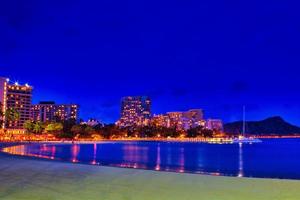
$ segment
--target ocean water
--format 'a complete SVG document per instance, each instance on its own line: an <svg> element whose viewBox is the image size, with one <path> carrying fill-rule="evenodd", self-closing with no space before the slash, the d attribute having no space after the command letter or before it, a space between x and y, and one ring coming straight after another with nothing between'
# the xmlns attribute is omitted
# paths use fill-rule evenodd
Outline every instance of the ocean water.
<svg viewBox="0 0 300 200"><path fill-rule="evenodd" d="M40 144L36 143L30 144L25 144L4 148L3 151L10 154L55 160L65 161L75 163L82 163L86 164L133 168L163 171L169 171L181 173L189 173L219 175L242 177L277 178L292 179L300 179L300 139L264 139L262 143L244 144L214 144L200 143L178 142L107 142L91 144Z"/></svg>

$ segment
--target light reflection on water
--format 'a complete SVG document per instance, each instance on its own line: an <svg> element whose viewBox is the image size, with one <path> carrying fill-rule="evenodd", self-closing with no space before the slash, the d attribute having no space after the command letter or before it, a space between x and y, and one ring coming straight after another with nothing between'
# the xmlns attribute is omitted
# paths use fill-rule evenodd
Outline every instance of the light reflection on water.
<svg viewBox="0 0 300 200"><path fill-rule="evenodd" d="M3 152L15 155L26 156L54 160L68 161L75 163L85 163L95 165L102 165L131 168L148 169L159 171L169 171L183 173L209 174L218 176L221 175L228 175L240 177L260 177L300 179L300 163L299 159L300 153L300 140L286 142L279 139L275 142L269 141L258 144L228 144L224 145L196 143L179 143L157 142L116 142L106 143L84 144L27 144L9 147L2 149Z"/></svg>
<svg viewBox="0 0 300 200"><path fill-rule="evenodd" d="M243 177L243 143L239 143L239 170L238 177Z"/></svg>
<svg viewBox="0 0 300 200"><path fill-rule="evenodd" d="M79 162L78 157L80 150L80 146L76 144L73 144L71 150L72 148L71 152L72 150L72 157L71 161L74 163L75 163Z"/></svg>
<svg viewBox="0 0 300 200"><path fill-rule="evenodd" d="M180 149L179 158L179 164L180 168L179 166L179 171L180 173L184 173L185 158L184 157L184 148L181 147Z"/></svg>
<svg viewBox="0 0 300 200"><path fill-rule="evenodd" d="M97 157L97 145L95 142L93 145L93 161L90 163L93 165L100 164L98 163L97 162L96 157L97 159L96 155Z"/></svg>
<svg viewBox="0 0 300 200"><path fill-rule="evenodd" d="M156 158L157 156L155 169L157 171L160 171L161 158L160 153L160 144L158 144L157 149L157 154Z"/></svg>

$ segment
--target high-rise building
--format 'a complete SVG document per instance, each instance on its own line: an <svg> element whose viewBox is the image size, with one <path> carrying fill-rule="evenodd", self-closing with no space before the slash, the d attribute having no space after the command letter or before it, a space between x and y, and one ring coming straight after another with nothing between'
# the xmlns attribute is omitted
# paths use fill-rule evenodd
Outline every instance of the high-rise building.
<svg viewBox="0 0 300 200"><path fill-rule="evenodd" d="M125 97L122 99L121 106L121 117L117 124L122 127L135 126L139 126L148 125L149 122L151 117L151 101L149 97L145 96L134 96L136 97L128 96L130 97Z"/></svg>
<svg viewBox="0 0 300 200"><path fill-rule="evenodd" d="M34 121L39 121L43 122L50 121L54 121L55 117L56 107L55 102L50 101L48 102L40 102L39 104L33 105L32 104L31 111L31 119Z"/></svg>
<svg viewBox="0 0 300 200"><path fill-rule="evenodd" d="M203 120L204 116L203 111L202 109L192 109L190 110L189 110L185 112L183 112L183 117L190 119L192 119L194 121L198 121Z"/></svg>
<svg viewBox="0 0 300 200"><path fill-rule="evenodd" d="M163 114L159 115L154 115L151 120L151 124L154 126L159 127L170 127L170 119L168 115L164 115Z"/></svg>
<svg viewBox="0 0 300 200"><path fill-rule="evenodd" d="M188 124L185 126L189 128L194 128L198 126L205 126L204 114L202 109L191 109L191 110L184 112L183 111L183 116Z"/></svg>
<svg viewBox="0 0 300 200"><path fill-rule="evenodd" d="M78 118L78 105L74 104L60 104L62 105L57 105L57 107L55 115L59 120L63 121L71 119L77 120Z"/></svg>
<svg viewBox="0 0 300 200"><path fill-rule="evenodd" d="M18 114L18 118L14 120L12 120L6 119L5 115L3 119L5 123L3 123L2 128L11 129L23 129L23 125L26 121L30 119L31 104L32 96L32 90L33 88L27 84L23 85L19 85L17 82L13 84L10 83L8 78L6 78L0 77L0 99L1 109L3 113L5 113L10 110L15 110Z"/></svg>
<svg viewBox="0 0 300 200"><path fill-rule="evenodd" d="M200 109L194 109L190 110L182 112L168 112L167 115L169 118L170 124L169 122L170 127L174 127L178 129L179 130L186 130L199 126L205 126L205 121L203 118L204 115L202 110Z"/></svg>
<svg viewBox="0 0 300 200"><path fill-rule="evenodd" d="M206 124L206 128L212 130L219 131L223 131L223 121L220 119L208 119Z"/></svg>
<svg viewBox="0 0 300 200"><path fill-rule="evenodd" d="M74 104L55 104L55 102L51 101L43 101L38 104L34 105L32 105L31 110L31 120L36 121L48 122L49 121L63 121L71 119L77 120L78 118L78 105Z"/></svg>
<svg viewBox="0 0 300 200"><path fill-rule="evenodd" d="M168 112L167 115L169 118L170 124L169 122L169 127L173 127L179 129L179 130L183 129L183 112Z"/></svg>

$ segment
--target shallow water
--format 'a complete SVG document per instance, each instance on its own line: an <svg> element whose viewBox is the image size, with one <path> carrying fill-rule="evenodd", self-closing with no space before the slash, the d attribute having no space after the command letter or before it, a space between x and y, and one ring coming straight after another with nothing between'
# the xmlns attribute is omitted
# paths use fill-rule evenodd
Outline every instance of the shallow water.
<svg viewBox="0 0 300 200"><path fill-rule="evenodd" d="M244 144L221 144L192 143L184 142L106 142L94 144L28 144L5 148L4 152L17 155L27 156L72 162L96 165L100 165L146 169L161 171L172 171L182 173L194 173L245 177L276 178L296 179L300 179L300 139L264 139L262 143Z"/></svg>

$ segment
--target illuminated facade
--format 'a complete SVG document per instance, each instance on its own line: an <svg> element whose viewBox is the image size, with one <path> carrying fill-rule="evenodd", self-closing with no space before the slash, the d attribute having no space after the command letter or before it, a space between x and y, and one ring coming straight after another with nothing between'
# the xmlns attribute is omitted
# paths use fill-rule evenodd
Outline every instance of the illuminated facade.
<svg viewBox="0 0 300 200"><path fill-rule="evenodd" d="M182 113L183 117L185 117L185 118L193 120L193 122L195 122L203 120L204 116L203 111L202 109L192 109L188 111Z"/></svg>
<svg viewBox="0 0 300 200"><path fill-rule="evenodd" d="M220 119L208 119L206 124L206 128L212 130L219 131L223 131L223 121Z"/></svg>
<svg viewBox="0 0 300 200"><path fill-rule="evenodd" d="M181 112L168 112L167 114L163 115L157 115L152 118L152 124L156 126L171 127L175 128L179 130L186 130L199 126L205 126L205 121L203 118L204 115L202 110L200 109L192 109L192 110Z"/></svg>
<svg viewBox="0 0 300 200"><path fill-rule="evenodd" d="M1 122L5 121L5 117L4 114L6 110L6 101L7 85L7 80L4 78L0 77L0 110L2 114L0 117L1 118L0 120ZM3 123L1 123L1 127L0 128L5 128L5 124Z"/></svg>
<svg viewBox="0 0 300 200"><path fill-rule="evenodd" d="M63 121L71 119L77 120L78 118L78 105L74 104L64 104L62 105L57 105L57 107L55 115L59 120Z"/></svg>
<svg viewBox="0 0 300 200"><path fill-rule="evenodd" d="M206 123L204 119L204 114L202 109L191 109L191 110L184 112L183 111L183 116L185 123L184 129L186 130L192 128L196 128L194 127L200 126L205 127L205 123Z"/></svg>
<svg viewBox="0 0 300 200"><path fill-rule="evenodd" d="M150 121L151 115L151 101L149 97L145 96L137 96L133 97L131 96L129 97L125 97L122 99L121 106L121 117L117 124L122 127L135 126L139 126L148 125Z"/></svg>
<svg viewBox="0 0 300 200"><path fill-rule="evenodd" d="M170 124L169 122L169 127L173 127L179 129L179 130L183 129L183 112L168 112L167 115L169 118Z"/></svg>
<svg viewBox="0 0 300 200"><path fill-rule="evenodd" d="M17 82L13 84L10 83L8 78L6 78L0 77L0 97L1 109L3 113L5 113L10 109L15 110L19 115L18 119L12 121L5 118L5 116L4 115L3 119L5 123L2 124L2 128L11 129L23 129L23 125L26 121L30 119L31 106L32 94L32 90L33 88L27 84L23 85L19 85Z"/></svg>
<svg viewBox="0 0 300 200"><path fill-rule="evenodd" d="M63 121L71 119L77 120L78 118L78 105L74 104L65 104L59 105L54 102L50 101L46 101L48 102L40 102L39 104L33 105L32 104L31 111L31 120L36 121L48 122L49 121Z"/></svg>
<svg viewBox="0 0 300 200"><path fill-rule="evenodd" d="M170 120L169 116L165 115L154 115L151 120L151 124L154 126L159 127L170 127Z"/></svg>

